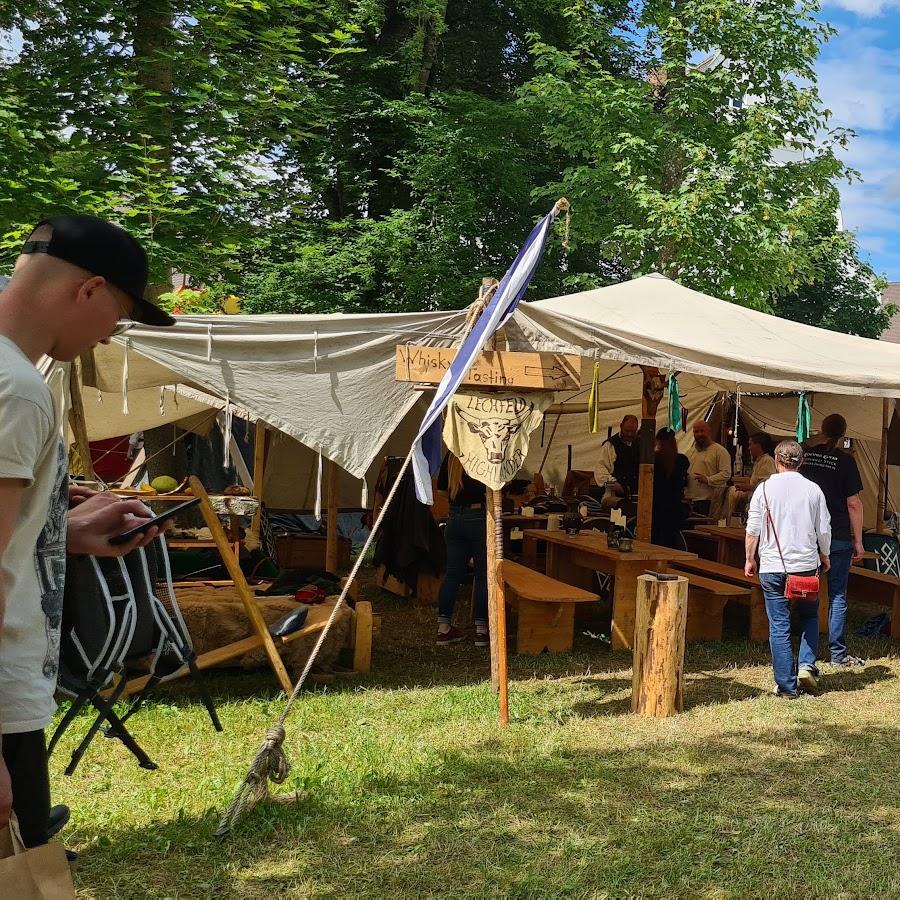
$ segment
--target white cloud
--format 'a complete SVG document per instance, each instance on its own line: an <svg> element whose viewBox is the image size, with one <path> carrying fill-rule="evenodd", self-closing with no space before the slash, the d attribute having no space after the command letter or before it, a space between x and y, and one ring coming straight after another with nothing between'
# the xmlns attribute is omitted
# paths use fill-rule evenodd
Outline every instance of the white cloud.
<svg viewBox="0 0 900 900"><path fill-rule="evenodd" d="M892 128L900 119L900 92L896 89L900 76L900 58L895 54L858 39L863 35L849 36L834 48L840 53L829 52L818 64L819 88L824 103L832 112L836 124L855 129L880 131Z"/></svg>
<svg viewBox="0 0 900 900"><path fill-rule="evenodd" d="M888 9L893 8L900 7L898 0L835 0L825 5L840 8L855 13L861 17L870 18L879 16Z"/></svg>

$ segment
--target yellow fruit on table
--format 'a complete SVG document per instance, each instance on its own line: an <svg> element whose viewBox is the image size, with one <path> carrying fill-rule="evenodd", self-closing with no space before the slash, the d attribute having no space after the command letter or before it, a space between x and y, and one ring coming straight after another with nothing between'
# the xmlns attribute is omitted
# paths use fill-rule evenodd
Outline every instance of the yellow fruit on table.
<svg viewBox="0 0 900 900"><path fill-rule="evenodd" d="M162 475L153 479L150 486L159 493L167 493L176 490L178 487L178 482L171 476Z"/></svg>
<svg viewBox="0 0 900 900"><path fill-rule="evenodd" d="M147 493L158 493L155 489L148 484L143 484L139 487L140 492Z"/></svg>

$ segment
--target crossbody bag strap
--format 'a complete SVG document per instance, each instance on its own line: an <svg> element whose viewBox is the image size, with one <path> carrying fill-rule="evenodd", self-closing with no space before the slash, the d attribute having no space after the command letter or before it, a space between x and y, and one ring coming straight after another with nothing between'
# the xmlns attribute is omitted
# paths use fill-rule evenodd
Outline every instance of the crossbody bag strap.
<svg viewBox="0 0 900 900"><path fill-rule="evenodd" d="M762 484L763 495L767 518L768 523L771 528L776 544L785 574L787 575L786 565L780 545L780 543L771 513L765 489L765 481Z"/></svg>

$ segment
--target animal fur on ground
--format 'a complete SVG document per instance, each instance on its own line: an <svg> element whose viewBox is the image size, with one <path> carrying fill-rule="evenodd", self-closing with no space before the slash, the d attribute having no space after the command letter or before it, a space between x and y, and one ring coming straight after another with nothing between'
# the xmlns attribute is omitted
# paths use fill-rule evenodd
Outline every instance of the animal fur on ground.
<svg viewBox="0 0 900 900"><path fill-rule="evenodd" d="M193 642L195 651L198 655L251 636L253 631L243 606L234 589L204 586L178 590L178 602ZM320 650L313 672L327 672L333 669L340 651L346 645L350 629L352 613L346 607L341 610ZM321 633L317 632L286 644L275 641L286 667L295 679L299 675ZM291 597L255 598L267 626L286 613L297 609L298 603ZM262 668L268 664L264 650L260 648L238 658L227 664L248 669ZM325 607L312 607L310 612L311 622L326 612ZM337 600L337 596L329 598L329 605Z"/></svg>

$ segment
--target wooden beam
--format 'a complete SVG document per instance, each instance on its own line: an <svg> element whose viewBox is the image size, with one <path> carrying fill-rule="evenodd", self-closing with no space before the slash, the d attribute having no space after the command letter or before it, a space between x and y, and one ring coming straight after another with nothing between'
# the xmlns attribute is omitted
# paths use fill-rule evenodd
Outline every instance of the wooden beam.
<svg viewBox="0 0 900 900"><path fill-rule="evenodd" d="M258 539L261 523L262 499L269 434L268 430L264 421L258 418L255 425L254 456L253 481L253 495L261 501L253 517L250 530Z"/></svg>
<svg viewBox="0 0 900 900"><path fill-rule="evenodd" d="M891 400L885 397L882 401L882 411L883 415L879 467L879 473L876 518L876 529L879 533L885 530L885 516L887 496L888 462L888 440L890 424L891 406Z"/></svg>
<svg viewBox="0 0 900 900"><path fill-rule="evenodd" d="M293 686L254 596L251 592L239 564L217 515L211 506L208 495L202 482L195 476L190 476L189 483L194 495L201 498L200 509L206 524L210 531L224 565L233 581L254 631L260 640L279 683L286 694L291 695Z"/></svg>
<svg viewBox="0 0 900 900"><path fill-rule="evenodd" d="M642 402L642 418L639 442L640 450L638 501L636 534L637 540L650 541L652 532L653 490L656 420L657 409L665 391L665 378L657 368L641 366L643 377Z"/></svg>
<svg viewBox="0 0 900 900"><path fill-rule="evenodd" d="M81 380L79 376L80 365L76 360L70 364L69 381L70 402L69 421L74 437L79 456L82 458L84 477L89 480L95 480L96 476L93 469L82 394L81 389Z"/></svg>
<svg viewBox="0 0 900 900"><path fill-rule="evenodd" d="M333 460L326 460L326 486L327 500L326 523L326 548L325 567L328 572L338 576L339 562L338 541L339 537L338 518L338 466Z"/></svg>

